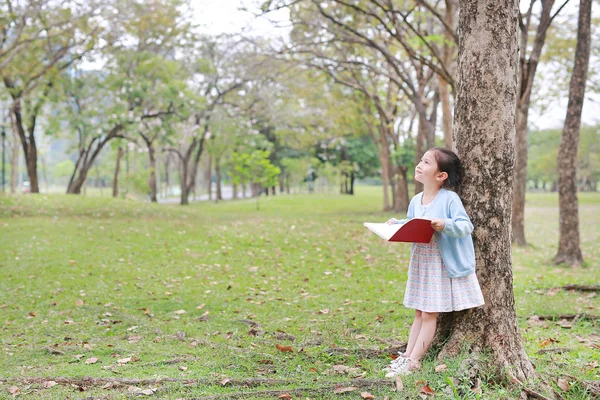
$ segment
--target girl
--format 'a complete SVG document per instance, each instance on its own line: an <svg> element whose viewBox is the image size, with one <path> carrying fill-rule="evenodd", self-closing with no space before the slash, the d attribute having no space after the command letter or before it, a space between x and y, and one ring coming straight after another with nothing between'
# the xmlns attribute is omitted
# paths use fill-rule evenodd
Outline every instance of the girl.
<svg viewBox="0 0 600 400"><path fill-rule="evenodd" d="M415 179L424 185L424 190L412 198L408 210L407 219L401 221L394 218L387 221L388 224L403 223L412 218L425 218L430 219L435 232L431 242L426 244L413 243L404 300L404 306L415 309L415 318L411 328L406 351L393 361L386 368L386 377L408 374L420 367L420 361L433 340L435 332L438 313L456 311L480 306L485 303L475 272L475 257L471 234L473 227L458 195L449 189L455 189L461 184L462 172L460 160L454 152L443 148L433 148L426 152L415 169Z"/></svg>

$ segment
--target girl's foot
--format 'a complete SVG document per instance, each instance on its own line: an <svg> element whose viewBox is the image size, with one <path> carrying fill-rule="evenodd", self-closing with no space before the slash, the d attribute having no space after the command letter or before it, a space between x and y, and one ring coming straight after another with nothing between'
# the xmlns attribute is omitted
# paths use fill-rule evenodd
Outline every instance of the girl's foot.
<svg viewBox="0 0 600 400"><path fill-rule="evenodd" d="M408 358L403 358L404 362L394 363L390 364L387 370L385 377L390 378L407 375L420 368L421 366L419 361L412 360Z"/></svg>
<svg viewBox="0 0 600 400"><path fill-rule="evenodd" d="M388 372L399 367L399 366L403 364L408 363L409 359L403 355L399 355L396 359L392 360L390 364L388 366L384 367L384 372Z"/></svg>

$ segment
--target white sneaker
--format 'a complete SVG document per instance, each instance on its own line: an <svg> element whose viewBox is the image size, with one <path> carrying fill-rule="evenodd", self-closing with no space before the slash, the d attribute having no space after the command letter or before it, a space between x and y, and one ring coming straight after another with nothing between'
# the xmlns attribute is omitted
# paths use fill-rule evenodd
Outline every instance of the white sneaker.
<svg viewBox="0 0 600 400"><path fill-rule="evenodd" d="M388 366L384 367L384 372L388 372L394 369L397 369L400 365L409 363L409 359L407 357L403 355L399 355L396 359L392 360L391 362Z"/></svg>
<svg viewBox="0 0 600 400"><path fill-rule="evenodd" d="M399 376L403 376L408 375L412 372L409 368L410 364L410 362L407 358L405 362L404 362L393 365L390 365L389 373L388 371L385 376L387 378L393 378Z"/></svg>

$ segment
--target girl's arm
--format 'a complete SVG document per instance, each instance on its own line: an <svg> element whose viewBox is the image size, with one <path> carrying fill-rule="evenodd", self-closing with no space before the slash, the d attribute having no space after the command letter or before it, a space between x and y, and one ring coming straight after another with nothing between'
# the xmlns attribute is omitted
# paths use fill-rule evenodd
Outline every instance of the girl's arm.
<svg viewBox="0 0 600 400"><path fill-rule="evenodd" d="M461 238L471 234L474 228L472 223L463 206L459 198L450 200L450 218L445 218L445 226L442 232L450 237Z"/></svg>

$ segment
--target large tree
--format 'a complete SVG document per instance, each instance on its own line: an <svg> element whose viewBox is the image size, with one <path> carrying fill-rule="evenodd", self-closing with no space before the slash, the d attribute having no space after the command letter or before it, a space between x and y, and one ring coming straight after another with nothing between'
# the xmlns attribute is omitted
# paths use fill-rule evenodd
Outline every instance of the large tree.
<svg viewBox="0 0 600 400"><path fill-rule="evenodd" d="M554 259L555 263L565 263L571 265L581 265L583 261L580 245L577 188L577 151L579 142L581 119L590 55L591 31L591 10L592 0L580 0L577 40L574 65L570 85L569 98L566 117L558 157L559 176L558 174L560 229L559 246L558 251Z"/></svg>
<svg viewBox="0 0 600 400"><path fill-rule="evenodd" d="M440 356L456 354L468 343L472 352L487 351L492 357L492 365L499 375L521 383L536 375L534 367L524 351L517 321L514 303L511 252L511 209L514 177L515 115L518 96L517 84L518 62L518 0L461 0L459 20L460 41L458 57L457 92L454 125L454 141L458 153L464 162L465 174L461 195L475 227L473 234L476 256L477 272L486 303L483 307L445 315L440 322L439 333L449 335Z"/></svg>
<svg viewBox="0 0 600 400"><path fill-rule="evenodd" d="M530 31L535 24L534 17L534 8L537 0L530 0L528 10L524 13L519 15L520 40L519 67L519 88L516 119L516 157L512 220L513 241L517 244L522 246L526 245L524 226L524 216L527 169L527 138L528 118L532 95L534 81L549 27L554 19L569 0L564 1L553 15L552 10L555 0L542 0L535 35L531 43Z"/></svg>

